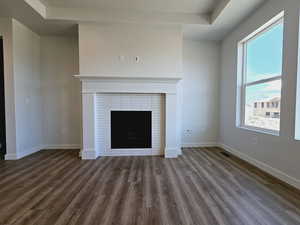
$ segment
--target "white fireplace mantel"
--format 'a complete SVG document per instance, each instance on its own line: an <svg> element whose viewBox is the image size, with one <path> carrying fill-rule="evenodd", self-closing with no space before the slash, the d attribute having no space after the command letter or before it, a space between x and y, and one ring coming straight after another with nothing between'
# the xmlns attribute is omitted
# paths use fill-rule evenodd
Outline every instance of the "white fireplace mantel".
<svg viewBox="0 0 300 225"><path fill-rule="evenodd" d="M83 114L82 112L83 122L83 144L81 154L82 159L95 159L101 156L100 146L97 146L95 135L96 135L95 128L95 120L96 98L97 94L106 93L116 93L123 94L121 93L158 94L163 94L165 99L165 121L164 154L166 158L174 158L181 154L179 131L178 110L179 110L178 103L178 84L181 79L180 77L140 77L93 75L75 75L75 77L80 79L82 83L82 106Z"/></svg>
<svg viewBox="0 0 300 225"><path fill-rule="evenodd" d="M182 79L179 77L136 77L132 76L128 77L122 76L95 75L94 75L74 75L82 81L82 93L98 93L96 92L105 93L150 93L177 93L177 83Z"/></svg>

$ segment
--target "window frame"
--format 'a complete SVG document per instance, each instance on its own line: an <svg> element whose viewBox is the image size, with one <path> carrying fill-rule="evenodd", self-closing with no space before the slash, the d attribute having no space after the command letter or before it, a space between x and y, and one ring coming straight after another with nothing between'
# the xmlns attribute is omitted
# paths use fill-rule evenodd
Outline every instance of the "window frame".
<svg viewBox="0 0 300 225"><path fill-rule="evenodd" d="M267 23L255 31L243 40L239 42L239 49L241 56L239 61L241 65L237 65L240 67L241 78L240 82L242 83L238 86L240 89L240 98L238 102L239 116L238 115L239 120L237 126L237 127L248 130L263 133L279 136L281 130L275 130L247 125L245 123L245 119L246 91L247 87L251 87L252 86L266 83L278 80L282 80L282 76L283 72L270 78L262 79L255 81L247 83L247 43L252 40L258 37L264 33L267 32L276 26L280 24L284 24L284 12L282 12L276 16ZM281 91L282 93L282 88Z"/></svg>

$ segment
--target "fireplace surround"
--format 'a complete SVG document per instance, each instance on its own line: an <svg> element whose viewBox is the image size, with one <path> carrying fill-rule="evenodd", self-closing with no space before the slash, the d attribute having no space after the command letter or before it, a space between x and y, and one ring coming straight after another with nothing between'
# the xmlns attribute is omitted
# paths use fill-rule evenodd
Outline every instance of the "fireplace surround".
<svg viewBox="0 0 300 225"><path fill-rule="evenodd" d="M174 158L181 154L180 131L179 104L178 87L180 78L134 77L121 77L111 76L89 75L75 75L75 77L80 79L82 83L82 108L83 142L80 154L82 159L95 159L104 156L117 156L140 155L159 155L163 154L166 158ZM153 151L147 151L148 148L140 148L141 146L137 146L138 148L132 148L116 146L115 147L111 145L111 137L104 135L112 132L112 127L104 125L112 121L108 117L107 109L105 109L108 100L104 100L106 95L110 96L115 95L123 99L127 96L144 96L145 101L152 101L146 99L161 99L162 108L159 109L159 120L162 124L159 129L155 129L151 127L152 133L157 130L159 138L155 146L151 146ZM157 109L149 103L141 104L135 107L136 98L130 98L132 103L131 108L119 110L119 104L112 106L117 109L110 110L110 117L112 111L147 111L151 111ZM151 139L151 145L156 141ZM109 146L104 143L110 143Z"/></svg>

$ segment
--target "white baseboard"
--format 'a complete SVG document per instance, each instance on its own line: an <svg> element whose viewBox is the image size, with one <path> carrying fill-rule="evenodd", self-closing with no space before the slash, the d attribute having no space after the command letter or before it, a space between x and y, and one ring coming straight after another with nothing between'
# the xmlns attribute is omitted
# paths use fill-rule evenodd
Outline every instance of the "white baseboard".
<svg viewBox="0 0 300 225"><path fill-rule="evenodd" d="M34 147L30 149L24 150L26 151L18 152L13 154L7 153L5 156L5 160L16 160L20 159L37 152L43 149L43 146L36 146L38 147Z"/></svg>
<svg viewBox="0 0 300 225"><path fill-rule="evenodd" d="M178 150L178 154L179 156L183 154L182 150L183 149L179 147Z"/></svg>
<svg viewBox="0 0 300 225"><path fill-rule="evenodd" d="M81 149L81 146L77 144L71 144L57 145L51 144L53 145L45 145L44 144L43 149L48 150L62 150L69 149L71 150L75 149L79 149L77 150Z"/></svg>
<svg viewBox="0 0 300 225"><path fill-rule="evenodd" d="M18 158L17 154L14 154L6 153L5 158L5 160L18 160Z"/></svg>
<svg viewBox="0 0 300 225"><path fill-rule="evenodd" d="M205 147L214 147L218 146L218 144L215 140L215 142L207 142L191 143L184 143L182 144L182 148L190 148Z"/></svg>
<svg viewBox="0 0 300 225"><path fill-rule="evenodd" d="M94 160L98 158L98 155L96 151L94 150L96 149L82 149L79 154L82 160Z"/></svg>
<svg viewBox="0 0 300 225"><path fill-rule="evenodd" d="M78 149L82 148L78 145L70 144L68 145L42 145L28 149L24 151L11 154L9 153L8 152L5 156L5 160L16 160L20 159L37 152L42 150L53 149Z"/></svg>
<svg viewBox="0 0 300 225"><path fill-rule="evenodd" d="M179 148L165 148L164 152L165 158L177 158L180 152L178 149Z"/></svg>
<svg viewBox="0 0 300 225"><path fill-rule="evenodd" d="M249 156L236 149L233 148L222 143L219 143L218 146L231 153L241 159L246 161L251 164L266 172L279 179L285 182L298 189L300 189L300 180L296 179L297 178L292 177L285 173L264 163Z"/></svg>

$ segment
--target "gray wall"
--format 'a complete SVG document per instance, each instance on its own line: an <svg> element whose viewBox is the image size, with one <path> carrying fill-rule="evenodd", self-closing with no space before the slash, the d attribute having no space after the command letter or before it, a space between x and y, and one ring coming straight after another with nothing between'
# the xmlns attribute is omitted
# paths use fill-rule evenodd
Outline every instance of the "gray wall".
<svg viewBox="0 0 300 225"><path fill-rule="evenodd" d="M14 97L15 99L14 87L13 64L13 51L12 24L13 20L6 18L0 18L0 34L3 38L4 46L4 67L5 89L5 107L6 111L5 115L6 119L6 135L7 153L14 157L16 154L16 133L15 110L15 102Z"/></svg>
<svg viewBox="0 0 300 225"><path fill-rule="evenodd" d="M44 146L47 148L80 148L81 142L81 100L80 83L79 79L74 78L73 75L78 74L78 38L66 37L47 36L41 38L41 63L42 85L43 109L43 120L40 122L43 123L44 139Z"/></svg>
<svg viewBox="0 0 300 225"><path fill-rule="evenodd" d="M166 77L178 77L182 72L182 31L180 26L168 25L131 24L101 24L85 23L79 25L79 40L80 62L80 74L95 74L105 76L131 76ZM136 55L140 57L138 64L135 60ZM123 55L123 59L119 58Z"/></svg>
<svg viewBox="0 0 300 225"><path fill-rule="evenodd" d="M78 73L78 42L77 38L67 37L41 37L16 20L12 19L0 19L0 35L4 40L5 87L6 108L7 150L6 159L17 159L45 148L79 148L81 144L81 111L80 82L71 76Z"/></svg>
<svg viewBox="0 0 300 225"><path fill-rule="evenodd" d="M46 147L61 147L76 146L80 145L81 137L81 128L80 85L79 81L71 76L78 73L78 44L76 38L60 37L42 37L41 42L42 82L43 98L43 109L44 119L43 123L45 139L44 143ZM182 129L181 133L184 146L195 146L211 144L215 145L217 141L218 127L218 98L219 62L220 47L219 43L206 41L199 42L183 40L183 62L184 78L181 84L182 100ZM191 129L191 133L184 132ZM124 55L128 55L125 50Z"/></svg>
<svg viewBox="0 0 300 225"><path fill-rule="evenodd" d="M42 109L41 82L40 59L40 37L23 25L17 21L13 19L13 64L14 78L15 100L16 137L17 155L21 157L39 150L43 142L42 127L41 122L43 118Z"/></svg>
<svg viewBox="0 0 300 225"><path fill-rule="evenodd" d="M276 176L300 188L300 166L299 162L300 156L300 143L294 139L296 91L297 71L298 40L299 20L299 10L300 4L299 0L270 0L230 34L222 43L222 70L220 101L220 129L219 138L224 147L245 159L253 163ZM285 9L284 54L282 95L281 122L281 128L280 137L241 129L236 127L236 107L237 85L237 46L238 42L254 31L273 17Z"/></svg>
<svg viewBox="0 0 300 225"><path fill-rule="evenodd" d="M219 119L219 83L220 73L219 69L220 65L220 45L218 42L208 41L192 41L184 40L183 45L183 64L184 78L182 82L182 140L183 146L192 147L215 145L217 143Z"/></svg>

